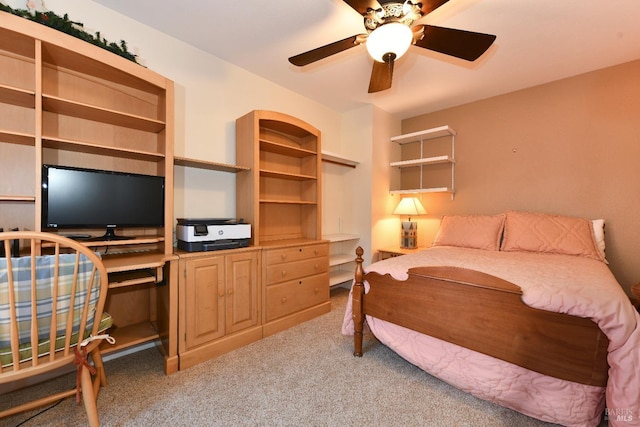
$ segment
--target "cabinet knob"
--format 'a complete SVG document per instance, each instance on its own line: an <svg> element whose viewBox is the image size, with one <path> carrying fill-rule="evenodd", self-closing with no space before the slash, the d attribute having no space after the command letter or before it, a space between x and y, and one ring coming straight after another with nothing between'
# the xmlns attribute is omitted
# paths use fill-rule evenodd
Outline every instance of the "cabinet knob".
<svg viewBox="0 0 640 427"><path fill-rule="evenodd" d="M281 254L281 259L284 260L287 258L286 254L282 253L284 254Z"/></svg>
<svg viewBox="0 0 640 427"><path fill-rule="evenodd" d="M285 272L287 271L283 270L281 272L281 276L284 277L285 277L287 273Z"/></svg>
<svg viewBox="0 0 640 427"><path fill-rule="evenodd" d="M314 267L317 271L319 269L319 265L317 264L315 264Z"/></svg>
<svg viewBox="0 0 640 427"><path fill-rule="evenodd" d="M315 293L317 294L319 292L319 288L316 287L314 290Z"/></svg>
<svg viewBox="0 0 640 427"><path fill-rule="evenodd" d="M232 295L233 293L233 289L232 291L231 289L227 291L228 296L229 295Z"/></svg>
<svg viewBox="0 0 640 427"><path fill-rule="evenodd" d="M283 304L287 302L287 298L286 297L282 297L281 299L281 303L283 303Z"/></svg>
<svg viewBox="0 0 640 427"><path fill-rule="evenodd" d="M223 292L222 291L219 295L220 299L221 298L225 297L225 293Z"/></svg>

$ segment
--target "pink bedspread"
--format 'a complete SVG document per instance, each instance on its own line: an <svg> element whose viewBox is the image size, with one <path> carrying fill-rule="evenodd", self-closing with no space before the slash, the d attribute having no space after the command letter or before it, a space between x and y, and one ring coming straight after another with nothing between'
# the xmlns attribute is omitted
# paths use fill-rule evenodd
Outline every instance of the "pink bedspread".
<svg viewBox="0 0 640 427"><path fill-rule="evenodd" d="M407 271L410 267L444 265L468 268L488 273L514 283L523 288L523 302L532 307L589 318L595 321L610 340L608 357L609 377L606 388L583 385L542 375L500 360L367 316L367 322L375 337L410 362L439 378L463 390L483 399L495 402L541 420L569 426L598 426L604 409L605 395L610 426L640 426L640 317L604 262L574 256L492 251L449 247L435 247L418 253L389 259L371 265L365 270L391 274L395 279L407 279ZM349 298L342 328L343 335L354 335L351 302Z"/></svg>

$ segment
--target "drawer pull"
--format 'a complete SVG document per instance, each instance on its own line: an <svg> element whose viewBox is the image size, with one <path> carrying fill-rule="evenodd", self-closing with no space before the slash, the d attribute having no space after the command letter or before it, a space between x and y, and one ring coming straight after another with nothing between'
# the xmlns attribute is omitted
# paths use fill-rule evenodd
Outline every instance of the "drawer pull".
<svg viewBox="0 0 640 427"><path fill-rule="evenodd" d="M229 289L231 290L228 290L227 294L230 295L234 294L233 293L233 290Z"/></svg>
<svg viewBox="0 0 640 427"><path fill-rule="evenodd" d="M314 267L315 270L318 270L319 269L319 265L317 264L315 264Z"/></svg>
<svg viewBox="0 0 640 427"><path fill-rule="evenodd" d="M287 298L286 297L282 297L281 302L282 304L283 302L283 304L287 302Z"/></svg>
<svg viewBox="0 0 640 427"><path fill-rule="evenodd" d="M287 273L285 272L287 271L282 270L281 273L282 277L285 277Z"/></svg>
<svg viewBox="0 0 640 427"><path fill-rule="evenodd" d="M319 288L315 287L317 288L314 288L314 292L317 294L319 292Z"/></svg>
<svg viewBox="0 0 640 427"><path fill-rule="evenodd" d="M225 293L223 292L222 291L219 295L220 299L221 298L225 297Z"/></svg>
<svg viewBox="0 0 640 427"><path fill-rule="evenodd" d="M286 254L282 253L284 254L281 254L281 259L284 260L287 258Z"/></svg>

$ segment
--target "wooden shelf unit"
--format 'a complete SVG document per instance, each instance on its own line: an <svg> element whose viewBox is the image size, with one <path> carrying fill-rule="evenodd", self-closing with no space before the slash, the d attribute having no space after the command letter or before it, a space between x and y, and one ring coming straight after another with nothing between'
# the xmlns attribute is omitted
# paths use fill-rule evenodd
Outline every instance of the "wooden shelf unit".
<svg viewBox="0 0 640 427"><path fill-rule="evenodd" d="M118 234L130 239L85 243L102 254L110 276L110 285L106 310L114 317L116 345L107 349L113 351L151 340L161 339L165 355L165 371L177 360L176 333L169 324L177 325L177 315L169 300L175 292L169 278L176 274L169 269L173 259L173 183L174 91L173 82L137 64L91 44L42 25L8 13L0 12L0 154L0 227L43 231L41 223L42 202L40 193L43 164L79 167L162 176L165 180L165 227L140 228L118 230ZM64 230L61 234L78 232L99 235L104 233L103 229Z"/></svg>
<svg viewBox="0 0 640 427"><path fill-rule="evenodd" d="M304 121L288 115L271 111L255 110L236 120L236 162L247 170L236 175L236 215L252 225L252 245L262 246L261 281L263 335L267 336L330 311L329 288L329 244L321 238L321 135L319 130Z"/></svg>
<svg viewBox="0 0 640 427"><path fill-rule="evenodd" d="M257 245L289 239L321 240L321 209L320 205L321 185L321 148L320 131L303 121L285 114L261 110L256 110L236 120L236 160L239 166L247 169L237 174L236 181L236 214L252 225L252 244Z"/></svg>

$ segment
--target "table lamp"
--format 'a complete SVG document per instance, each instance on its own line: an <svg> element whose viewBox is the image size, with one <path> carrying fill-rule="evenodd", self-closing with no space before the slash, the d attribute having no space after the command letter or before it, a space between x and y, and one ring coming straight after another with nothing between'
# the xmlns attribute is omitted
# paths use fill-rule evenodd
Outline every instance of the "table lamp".
<svg viewBox="0 0 640 427"><path fill-rule="evenodd" d="M408 221L401 221L401 248L410 249L417 248L417 223L411 221L411 216L427 214L427 212L420 201L417 197L406 197L402 199L393 212L394 215L408 215Z"/></svg>

